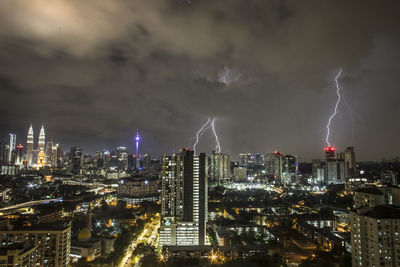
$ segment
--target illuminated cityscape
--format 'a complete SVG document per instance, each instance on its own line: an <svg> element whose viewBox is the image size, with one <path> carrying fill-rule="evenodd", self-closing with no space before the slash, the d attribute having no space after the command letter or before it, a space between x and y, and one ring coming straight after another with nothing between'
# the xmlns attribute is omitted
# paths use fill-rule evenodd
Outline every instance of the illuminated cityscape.
<svg viewBox="0 0 400 267"><path fill-rule="evenodd" d="M399 115L400 1L278 1L202 0L135 1L71 0L42 1L5 0L0 2L0 118L0 266L37 267L199 267L274 266L278 267L341 266L400 266L400 196Z"/></svg>

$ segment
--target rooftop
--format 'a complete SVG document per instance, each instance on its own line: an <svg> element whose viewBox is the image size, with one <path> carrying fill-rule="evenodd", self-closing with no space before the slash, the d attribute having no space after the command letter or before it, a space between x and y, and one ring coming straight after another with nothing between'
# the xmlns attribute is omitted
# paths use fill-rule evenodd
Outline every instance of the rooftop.
<svg viewBox="0 0 400 267"><path fill-rule="evenodd" d="M355 191L355 192L375 195L383 195L382 191L381 191L376 187L369 187L365 188L360 188L356 190Z"/></svg>
<svg viewBox="0 0 400 267"><path fill-rule="evenodd" d="M378 219L400 219L400 207L398 207L390 205L380 205L372 208L363 213L364 216L366 216Z"/></svg>

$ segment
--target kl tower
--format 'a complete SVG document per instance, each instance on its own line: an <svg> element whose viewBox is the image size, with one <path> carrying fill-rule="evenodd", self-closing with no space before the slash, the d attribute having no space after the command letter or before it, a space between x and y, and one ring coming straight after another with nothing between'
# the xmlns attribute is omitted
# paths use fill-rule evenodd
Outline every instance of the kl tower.
<svg viewBox="0 0 400 267"><path fill-rule="evenodd" d="M139 137L138 128L137 130L137 134L135 138L136 144L136 169L139 169L140 165L139 152L139 147L140 135Z"/></svg>

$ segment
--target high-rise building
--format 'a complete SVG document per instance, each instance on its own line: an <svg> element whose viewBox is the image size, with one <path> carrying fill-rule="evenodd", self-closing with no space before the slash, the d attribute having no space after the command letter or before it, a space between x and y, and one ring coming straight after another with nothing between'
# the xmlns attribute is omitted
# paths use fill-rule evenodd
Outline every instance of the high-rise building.
<svg viewBox="0 0 400 267"><path fill-rule="evenodd" d="M345 151L344 152L345 170L345 177L346 179L353 178L356 176L356 159L355 154L354 147L346 147Z"/></svg>
<svg viewBox="0 0 400 267"><path fill-rule="evenodd" d="M45 135L44 126L42 125L39 136L38 148L37 165L39 167L41 167L45 165L46 163L45 144Z"/></svg>
<svg viewBox="0 0 400 267"><path fill-rule="evenodd" d="M352 259L352 266L400 266L400 208L390 205L379 205L379 206L357 209L350 212L351 241Z"/></svg>
<svg viewBox="0 0 400 267"><path fill-rule="evenodd" d="M64 222L56 222L58 223L43 224L28 226L16 225L13 227L5 227L4 229L0 229L0 241L7 246L14 246L26 243L30 243L30 245L34 246L34 257L32 258L33 266L56 267L66 267L70 266L70 255L71 233L71 224ZM30 266L32 265L19 265L22 266Z"/></svg>
<svg viewBox="0 0 400 267"><path fill-rule="evenodd" d="M118 164L117 164L119 172L120 171L126 171L128 168L128 155L126 151L126 147L118 147L117 150L117 156Z"/></svg>
<svg viewBox="0 0 400 267"><path fill-rule="evenodd" d="M335 147L326 147L324 148L325 154L325 184L344 184L345 182L345 168L344 157L343 153L337 153L337 155L335 155L335 151L336 151Z"/></svg>
<svg viewBox="0 0 400 267"><path fill-rule="evenodd" d="M128 158L128 170L132 171L132 170L136 169L136 162L137 162L136 158L136 154L130 154Z"/></svg>
<svg viewBox="0 0 400 267"><path fill-rule="evenodd" d="M298 169L297 160L295 156L288 155L284 155L282 159L282 180L284 185L294 184L297 183L297 179Z"/></svg>
<svg viewBox="0 0 400 267"><path fill-rule="evenodd" d="M151 155L147 154L146 153L143 157L143 169L150 169L151 167Z"/></svg>
<svg viewBox="0 0 400 267"><path fill-rule="evenodd" d="M216 154L214 150L212 154L210 157L209 174L210 180L219 182L217 183L220 184L224 181L231 178L230 160L230 156L227 154L217 153Z"/></svg>
<svg viewBox="0 0 400 267"><path fill-rule="evenodd" d="M81 167L83 159L82 148L74 146L70 148L70 157L69 159L71 167L71 172L74 174L80 174Z"/></svg>
<svg viewBox="0 0 400 267"><path fill-rule="evenodd" d="M46 164L49 166L54 166L53 163L53 142L51 141L49 141L46 143L45 150Z"/></svg>
<svg viewBox="0 0 400 267"><path fill-rule="evenodd" d="M313 160L312 163L312 178L314 182L314 183L323 184L325 181L325 162L324 162L320 160Z"/></svg>
<svg viewBox="0 0 400 267"><path fill-rule="evenodd" d="M55 167L61 167L62 165L63 157L62 150L62 146L59 144L55 144L57 145L53 146L52 153L52 165Z"/></svg>
<svg viewBox="0 0 400 267"><path fill-rule="evenodd" d="M26 152L26 158L27 164L28 166L32 166L33 162L33 153L34 139L34 135L32 125L30 125L30 126L27 137Z"/></svg>
<svg viewBox="0 0 400 267"><path fill-rule="evenodd" d="M23 164L23 146L22 144L18 144L15 151L15 163L13 164L20 166L24 165Z"/></svg>
<svg viewBox="0 0 400 267"><path fill-rule="evenodd" d="M2 152L1 150L2 154L2 165L7 165L10 163L8 162L9 156L9 144L4 144L2 147Z"/></svg>
<svg viewBox="0 0 400 267"><path fill-rule="evenodd" d="M268 174L272 176L276 179L276 181L282 182L282 176L283 154L278 151L273 152L275 153L270 153L266 155L265 160L266 169L267 173Z"/></svg>
<svg viewBox="0 0 400 267"><path fill-rule="evenodd" d="M8 158L8 162L9 164L13 164L14 160L13 159L13 155L16 148L16 135L10 133L9 136L9 145Z"/></svg>
<svg viewBox="0 0 400 267"><path fill-rule="evenodd" d="M169 246L204 245L206 236L205 229L208 211L207 178L207 164L206 155L203 153L195 156L194 152L187 149L183 149L178 153L168 156L163 156L162 161L162 173L161 171L162 187L161 205L162 213L162 224L160 228L160 244Z"/></svg>
<svg viewBox="0 0 400 267"><path fill-rule="evenodd" d="M110 168L112 164L111 163L111 155L110 151L103 151L103 164L104 168Z"/></svg>
<svg viewBox="0 0 400 267"><path fill-rule="evenodd" d="M45 152L45 135L44 126L42 125L39 136L38 147L38 151L41 151Z"/></svg>
<svg viewBox="0 0 400 267"><path fill-rule="evenodd" d="M249 153L245 153L243 154L244 153L240 154L240 166L242 167L246 167L250 164L252 163L251 156L251 154Z"/></svg>

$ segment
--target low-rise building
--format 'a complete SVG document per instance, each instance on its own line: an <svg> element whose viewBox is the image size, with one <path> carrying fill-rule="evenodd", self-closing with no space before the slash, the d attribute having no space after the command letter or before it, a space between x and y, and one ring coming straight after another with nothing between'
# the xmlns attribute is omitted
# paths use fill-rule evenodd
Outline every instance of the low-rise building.
<svg viewBox="0 0 400 267"><path fill-rule="evenodd" d="M120 179L118 186L118 198L125 201L129 204L136 204L145 201L158 201L159 197L159 189L160 183L158 179L148 179L141 177L131 178Z"/></svg>

